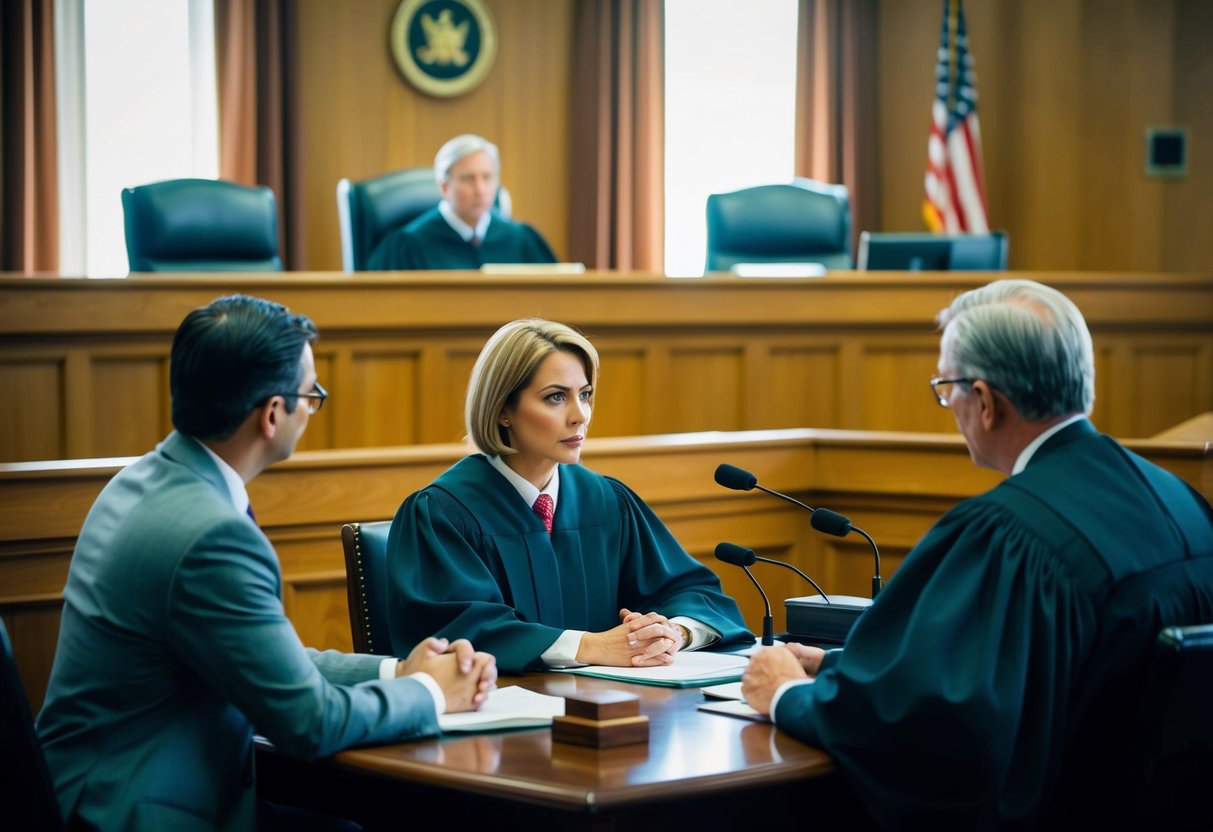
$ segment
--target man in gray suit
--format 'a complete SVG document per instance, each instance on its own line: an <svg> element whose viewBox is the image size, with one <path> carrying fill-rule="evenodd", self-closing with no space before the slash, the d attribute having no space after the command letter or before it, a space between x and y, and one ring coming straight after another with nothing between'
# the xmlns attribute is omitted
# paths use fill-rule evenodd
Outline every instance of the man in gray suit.
<svg viewBox="0 0 1213 832"><path fill-rule="evenodd" d="M466 643L427 639L402 660L304 649L282 608L280 567L274 549L253 521L245 485L270 464L287 458L327 395L318 382L310 343L317 335L311 321L263 299L231 295L190 313L177 331L172 348L170 374L174 431L157 448L116 475L97 498L81 530L67 579L58 645L44 707L36 724L68 825L105 829L243 829L257 825L252 738L254 727L286 754L307 758L323 756L353 745L404 740L438 732L437 714L478 707L496 681L495 661Z"/></svg>

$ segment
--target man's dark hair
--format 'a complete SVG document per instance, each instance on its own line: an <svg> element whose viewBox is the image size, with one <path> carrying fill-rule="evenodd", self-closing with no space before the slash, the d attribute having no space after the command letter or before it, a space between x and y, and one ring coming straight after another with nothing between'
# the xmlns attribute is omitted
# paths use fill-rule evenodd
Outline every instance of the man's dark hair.
<svg viewBox="0 0 1213 832"><path fill-rule="evenodd" d="M291 314L284 306L256 297L233 295L220 298L188 314L174 335L170 366L171 413L174 426L183 433L199 439L222 439L231 436L255 408L274 395L285 395L288 410L297 406L297 397L288 394L299 389L303 373L301 361L304 345L318 337L315 325L305 316Z"/></svg>

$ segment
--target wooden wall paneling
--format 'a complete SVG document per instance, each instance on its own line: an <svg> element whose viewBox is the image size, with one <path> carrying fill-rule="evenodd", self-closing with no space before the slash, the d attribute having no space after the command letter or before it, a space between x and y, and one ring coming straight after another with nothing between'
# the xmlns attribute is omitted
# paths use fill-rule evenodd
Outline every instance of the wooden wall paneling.
<svg viewBox="0 0 1213 832"><path fill-rule="evenodd" d="M1116 0L1112 3L1084 2L1082 11L1084 47L1081 77L1085 94L1082 104L1083 154L1087 164L1101 175L1082 177L1082 206L1077 218L1082 234L1082 267L1091 268L1113 265L1117 268L1161 267L1163 260L1161 218L1166 181L1145 177L1145 127L1172 123L1173 67L1172 63L1174 3L1144 3L1139 0Z"/></svg>
<svg viewBox="0 0 1213 832"><path fill-rule="evenodd" d="M892 424L911 431L946 431L955 428L952 416L932 400L928 382L936 374L939 354L938 335L897 339L877 338L865 343L862 358L862 369L849 385L849 391L863 403L862 425L869 430L888 430Z"/></svg>
<svg viewBox="0 0 1213 832"><path fill-rule="evenodd" d="M1123 38L1127 53L1135 56L1128 64L1130 73L1123 90L1128 113L1120 129L1125 135L1124 152L1116 170L1124 172L1125 187L1117 199L1105 204L1120 208L1119 236L1129 241L1128 255L1117 260L1116 268L1161 268L1166 258L1163 249L1164 197L1170 182L1145 176L1145 127L1173 125L1175 112L1174 92L1175 2L1161 4L1154 0L1123 0L1130 5L1123 14L1115 16L1127 30ZM1105 17L1112 16L1106 4L1099 4L1097 13ZM1097 262L1091 261L1089 267L1097 267Z"/></svg>
<svg viewBox="0 0 1213 832"><path fill-rule="evenodd" d="M1132 393L1113 376L1111 368L1124 364L1124 349L1109 340L1104 340L1094 345L1095 383L1095 400L1090 419L1099 429L1114 435L1125 435L1119 433L1115 415L1123 412L1125 407L1131 407ZM1116 352L1122 353L1118 361Z"/></svg>
<svg viewBox="0 0 1213 832"><path fill-rule="evenodd" d="M1017 269L1208 269L1213 260L1213 158L1213 115L1202 92L1213 84L1213 61L1206 46L1213 35L1213 8L1199 0L1032 0L1016 3L970 0L965 9L977 74L987 197L991 226L1009 231L1011 265ZM880 4L879 97L879 144L882 230L921 230L922 179L940 9L938 2L885 0ZM1181 181L1150 179L1144 175L1144 132L1148 126L1189 126L1190 173Z"/></svg>
<svg viewBox="0 0 1213 832"><path fill-rule="evenodd" d="M1083 209L1076 184L1086 163L1078 118L1085 99L1081 81L1081 54L1074 44L1084 43L1081 15L1075 2L1057 3L1050 0L1032 0L1014 5L1020 14L1019 37L1011 65L1001 68L1017 79L1014 113L1002 118L1003 134L984 133L982 141L1009 143L1018 151L1007 161L1013 167L1002 176L1007 188L1013 192L1015 209L1007 221L1012 225L1011 248L1023 268L1044 267L1059 269L1082 268L1082 261L1077 240L1077 222ZM992 219L997 226L1002 220L996 215Z"/></svg>
<svg viewBox="0 0 1213 832"><path fill-rule="evenodd" d="M644 433L648 434L660 432L656 426L667 422L671 415L670 396L672 392L668 381L672 376L672 359L671 350L668 344L656 339L645 348L645 362L643 386L640 391L641 400L638 404L644 419ZM614 395L622 397L628 394L620 388Z"/></svg>
<svg viewBox="0 0 1213 832"><path fill-rule="evenodd" d="M1130 385L1134 393L1135 406L1126 410L1133 423L1119 435L1146 437L1170 427L1175 422L1167 415L1184 409L1197 413L1213 408L1208 392L1202 389L1202 380L1213 377L1213 351L1208 344L1201 344L1188 338L1176 338L1140 340L1128 346L1130 363L1125 372L1117 376L1123 384Z"/></svg>
<svg viewBox="0 0 1213 832"><path fill-rule="evenodd" d="M420 411L429 398L420 385L420 352L410 345L366 344L352 350L350 389L357 398L355 431L348 444L357 447L415 444L424 441L420 429Z"/></svg>
<svg viewBox="0 0 1213 832"><path fill-rule="evenodd" d="M761 404L765 411L755 414L749 427L759 429L801 427L834 428L843 425L841 391L846 389L839 342L833 339L807 338L771 343L760 366L750 365L748 382L751 389L757 388L752 400Z"/></svg>
<svg viewBox="0 0 1213 832"><path fill-rule="evenodd" d="M348 613L344 560L340 537L340 523L322 522L313 525L273 530L274 541L282 569L284 607L304 644L329 649L352 650L352 641Z"/></svg>
<svg viewBox="0 0 1213 832"><path fill-rule="evenodd" d="M717 339L707 342L698 340L676 343L670 350L669 374L665 380L663 397L669 404L669 430L674 432L710 430L739 430L745 428L743 402L745 348L739 343Z"/></svg>
<svg viewBox="0 0 1213 832"><path fill-rule="evenodd" d="M351 390L344 381L350 377L348 349L342 349L326 339L314 343L313 348L318 382L331 394L321 412L310 417L307 428L297 445L296 450L315 450L339 447L339 437L351 436L355 432L351 422L358 406L356 391Z"/></svg>
<svg viewBox="0 0 1213 832"><path fill-rule="evenodd" d="M465 434L464 409L468 381L480 347L470 342L455 345L429 344L422 347L420 367L420 390L422 398L419 409L419 423L424 441L432 443L461 442Z"/></svg>
<svg viewBox="0 0 1213 832"><path fill-rule="evenodd" d="M872 231L914 231L926 229L922 217L923 183L935 80L935 60L939 43L941 4L930 2L905 2L901 0L880 0L878 65L879 137L880 227ZM969 5L972 37L977 38L981 27L974 24L978 15L974 5ZM988 59L973 44L981 73L989 74L983 63ZM986 119L986 100L979 75L981 118ZM1015 241L1012 237L1011 257L1017 256Z"/></svg>
<svg viewBox="0 0 1213 832"><path fill-rule="evenodd" d="M569 258L568 231L569 215L580 207L570 199L568 186L571 133L571 92L574 3L567 0L497 0L488 4L498 25L499 41L498 64L488 82L495 82L491 92L501 110L498 123L489 138L499 144L502 154L502 179L511 192L515 218L535 226L552 246L559 260Z"/></svg>
<svg viewBox="0 0 1213 832"><path fill-rule="evenodd" d="M284 607L295 627L301 642L308 646L323 645L325 649L334 649L349 652L353 650L348 607L345 570L337 572L310 575L284 582Z"/></svg>
<svg viewBox="0 0 1213 832"><path fill-rule="evenodd" d="M1213 74L1213 50L1209 49L1210 35L1213 31L1213 5L1205 0L1178 0L1174 17L1173 94L1173 124L1186 127L1188 132L1189 174L1184 180L1165 183L1161 221L1163 227L1161 268L1168 270L1205 269L1213 262L1213 235L1208 232L1213 226L1213 187L1209 187L1208 171L1213 171L1213 107L1209 107L1207 93Z"/></svg>
<svg viewBox="0 0 1213 832"><path fill-rule="evenodd" d="M0 387L10 401L21 405L0 408L0 459L16 461L66 457L65 434L64 357L55 355L7 357L0 361Z"/></svg>
<svg viewBox="0 0 1213 832"><path fill-rule="evenodd" d="M169 394L167 357L149 352L141 354L94 355L92 370L92 400L89 408L93 415L93 435L90 447L93 456L120 456L138 454L147 450L146 436L165 435L171 426L168 411Z"/></svg>
<svg viewBox="0 0 1213 832"><path fill-rule="evenodd" d="M412 148L390 129L396 105L393 94L404 83L394 66L389 49L388 29L396 3L391 0L368 0L358 3L334 3L323 0L305 0L297 5L300 74L299 99L302 133L297 138L305 172L302 195L295 207L305 213L307 267L340 269L340 242L337 221L336 184L343 176L359 181L397 168L431 163L434 152L411 154Z"/></svg>
<svg viewBox="0 0 1213 832"><path fill-rule="evenodd" d="M94 413L92 409L93 391L92 356L85 347L69 347L65 353L62 398L65 407L64 420L65 433L62 438L63 448L62 458L99 456L92 444L94 433Z"/></svg>
<svg viewBox="0 0 1213 832"><path fill-rule="evenodd" d="M589 434L598 437L638 435L646 432L647 425L646 412L649 403L645 394L649 364L646 350L640 343L630 339L606 338L593 343L599 355L599 376Z"/></svg>

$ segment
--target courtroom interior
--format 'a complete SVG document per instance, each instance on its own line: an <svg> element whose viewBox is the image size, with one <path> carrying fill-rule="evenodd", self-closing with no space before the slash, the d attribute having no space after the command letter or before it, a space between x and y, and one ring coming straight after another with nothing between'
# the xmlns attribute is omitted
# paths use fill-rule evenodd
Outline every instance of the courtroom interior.
<svg viewBox="0 0 1213 832"><path fill-rule="evenodd" d="M410 823L492 822L500 829L621 829L803 822L812 801L826 826L1073 824L1075 795L1098 795L1089 819L1125 826L1169 807L1175 828L1213 829L1213 813L1189 806L1183 788L1213 776L1213 719L1200 704L1213 686L1213 612L1208 547L1213 480L1213 4L1202 0L713 0L696 13L693 0L179 0L154 12L176 15L210 91L182 75L180 97L206 120L163 139L179 160L100 188L103 144L121 161L142 155L91 133L89 91L115 85L123 131L154 134L164 100L90 64L101 33L134 38L138 25L91 23L102 5L85 0L12 0L2 8L0 114L0 608L5 646L4 759L32 772L3 791L27 798L7 823L78 822L48 792L34 723L53 690L75 552L107 487L179 427L177 334L185 316L227 295L262 297L314 322L305 385L265 391L308 429L255 446L277 461L243 480L267 551L276 561L280 610L307 649L405 658L414 644L394 644L380 615L392 553L407 549L398 510L470 456L469 380L487 338L510 320L540 318L569 325L596 349L590 426L573 424L575 455L559 459L626 490L736 607L746 629L846 652L846 639L800 633L808 575L830 595L857 599L860 622L905 604L897 576L940 522L1022 477L982 459L1019 401L953 354L938 316L959 297L1003 278L1043 284L1072 301L1088 339L1093 404L1048 414L1088 422L1139 468L1157 498L1133 506L1167 528L1176 501L1174 541L1186 554L1192 605L1152 598L1151 658L1114 751L1081 719L1052 741L1117 763L1099 784L1040 769L1045 797L971 788L949 805L874 785L844 741L793 728L786 711L811 695L783 685L772 707L741 718L706 712L700 684L630 683L533 663L496 681L586 708L644 727L644 741L585 726L471 730L352 742L316 760L255 740L259 797L383 829ZM785 43L717 40L694 60L672 30L697 16L749 33L779 6ZM740 103L786 87L779 175ZM715 630L672 613L670 662L711 650ZM731 77L723 53L742 65L783 49L787 78ZM944 680L962 634L922 648ZM708 91L694 121L679 121L680 82ZM895 769L931 771L933 757L919 748L894 748ZM734 135L729 181L699 154ZM1071 703L1060 680L1050 703L1086 716L1121 700ZM845 515L841 535L811 525L806 506ZM752 473L755 483L722 486L721 463ZM725 541L752 555L745 570L717 555ZM576 478L566 474L556 501L571 511ZM994 410L965 410L988 387ZM1097 502L1108 483L1075 483ZM549 544L551 522L520 550ZM1098 508L1070 525L1104 524ZM407 580L435 582L433 564ZM874 591L873 550L886 590Z"/></svg>

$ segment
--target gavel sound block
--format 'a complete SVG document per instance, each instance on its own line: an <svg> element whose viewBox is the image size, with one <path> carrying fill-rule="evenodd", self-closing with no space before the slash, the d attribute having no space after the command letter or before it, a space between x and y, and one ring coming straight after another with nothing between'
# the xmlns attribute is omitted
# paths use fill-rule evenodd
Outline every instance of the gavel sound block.
<svg viewBox="0 0 1213 832"><path fill-rule="evenodd" d="M552 718L552 741L601 748L647 742L649 735L649 718L639 714L639 698L634 694L617 691L593 691L565 697L565 715Z"/></svg>

